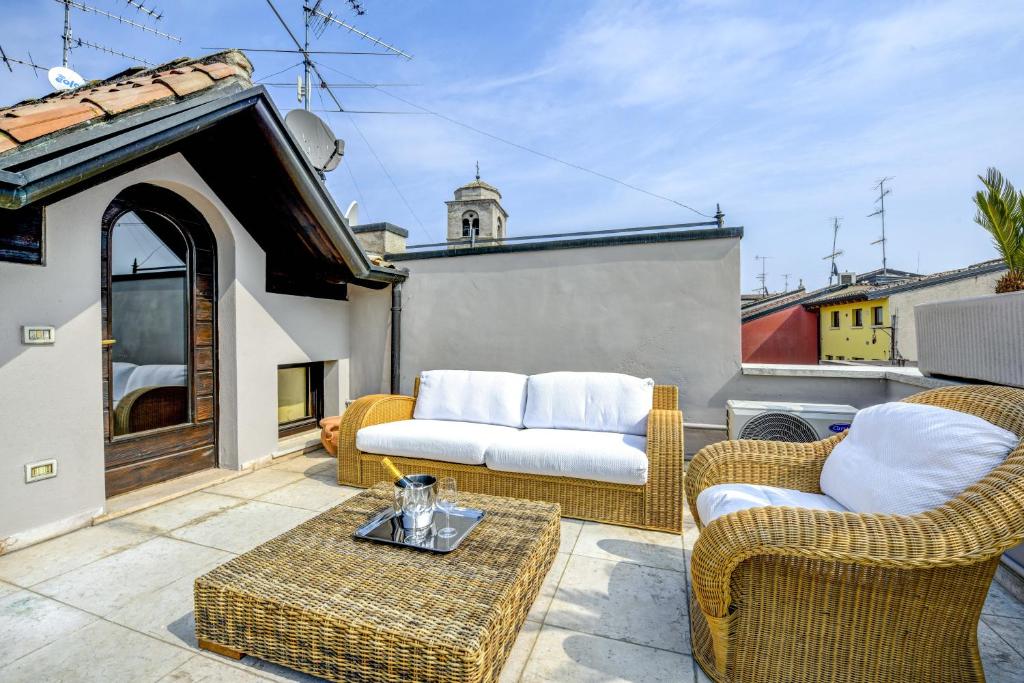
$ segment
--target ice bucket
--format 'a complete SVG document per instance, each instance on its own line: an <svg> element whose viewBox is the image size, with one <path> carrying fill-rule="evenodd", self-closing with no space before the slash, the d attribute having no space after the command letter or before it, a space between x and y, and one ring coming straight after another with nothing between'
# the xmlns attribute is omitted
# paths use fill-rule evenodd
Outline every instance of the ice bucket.
<svg viewBox="0 0 1024 683"><path fill-rule="evenodd" d="M402 527L407 530L422 530L428 528L432 523L437 494L437 482L434 476L423 474L407 475L404 480L396 481L394 489L394 505L395 513L401 520Z"/></svg>

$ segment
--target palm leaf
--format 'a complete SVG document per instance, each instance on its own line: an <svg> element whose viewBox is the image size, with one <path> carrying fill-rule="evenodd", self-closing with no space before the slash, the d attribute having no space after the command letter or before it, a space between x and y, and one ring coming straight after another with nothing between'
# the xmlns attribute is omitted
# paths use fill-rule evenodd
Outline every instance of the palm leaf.
<svg viewBox="0 0 1024 683"><path fill-rule="evenodd" d="M974 221L991 234L995 246L1011 271L1016 272L1024 272L1024 193L1018 193L1011 183L1005 179L997 169L989 167L985 177L978 176L985 188L975 194L974 201L977 211Z"/></svg>

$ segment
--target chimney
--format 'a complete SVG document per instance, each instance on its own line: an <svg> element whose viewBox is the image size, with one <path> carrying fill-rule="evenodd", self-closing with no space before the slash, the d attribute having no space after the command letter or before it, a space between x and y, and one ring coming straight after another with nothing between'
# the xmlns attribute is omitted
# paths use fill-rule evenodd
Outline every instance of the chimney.
<svg viewBox="0 0 1024 683"><path fill-rule="evenodd" d="M365 251L371 255L384 257L388 254L401 253L405 251L408 231L391 223L383 222L356 225L351 229Z"/></svg>

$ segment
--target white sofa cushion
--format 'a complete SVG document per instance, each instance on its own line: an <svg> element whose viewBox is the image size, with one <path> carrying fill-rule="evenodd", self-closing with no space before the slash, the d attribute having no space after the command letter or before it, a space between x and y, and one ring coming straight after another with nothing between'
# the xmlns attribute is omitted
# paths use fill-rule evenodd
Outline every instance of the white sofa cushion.
<svg viewBox="0 0 1024 683"><path fill-rule="evenodd" d="M648 461L646 453L646 438L641 436L601 432L546 429L527 429L498 438L486 449L485 460L488 468L500 471L578 478L615 483L641 485L647 482Z"/></svg>
<svg viewBox="0 0 1024 683"><path fill-rule="evenodd" d="M861 410L856 414L848 434L834 449L824 464L820 479L821 489L852 511L865 513L914 514L936 508L954 498L1001 463L1020 440L1016 435L974 415L928 405L905 403L886 403Z"/></svg>
<svg viewBox="0 0 1024 683"><path fill-rule="evenodd" d="M488 445L497 439L518 432L514 428L495 425L450 421L413 419L380 424L361 428L356 435L356 446L360 451L377 454L419 458L471 465L482 465L485 461L484 454Z"/></svg>
<svg viewBox="0 0 1024 683"><path fill-rule="evenodd" d="M771 506L783 506L821 510L848 511L843 505L829 496L790 489L752 484L718 484L705 489L697 496L697 508L701 523L705 525L720 516L741 510Z"/></svg>
<svg viewBox="0 0 1024 683"><path fill-rule="evenodd" d="M447 420L488 424L519 428L523 428L523 415L526 399L527 376L513 373L457 370L433 370L421 372L419 390L414 410L414 418L418 420Z"/></svg>
<svg viewBox="0 0 1024 683"><path fill-rule="evenodd" d="M566 429L627 434L645 436L647 432L647 420L653 404L653 381L615 373L581 372L554 372L529 376L524 424L527 428Z"/></svg>

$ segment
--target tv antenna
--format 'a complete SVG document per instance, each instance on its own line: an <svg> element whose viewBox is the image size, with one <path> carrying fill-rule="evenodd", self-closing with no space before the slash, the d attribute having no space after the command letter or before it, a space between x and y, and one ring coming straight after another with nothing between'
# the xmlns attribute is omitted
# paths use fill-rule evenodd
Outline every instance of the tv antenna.
<svg viewBox="0 0 1024 683"><path fill-rule="evenodd" d="M0 47L0 59L10 72L14 72L12 64L15 64L28 67L32 69L38 79L38 71L46 72L47 69L35 63L30 52L28 54L28 60L23 60L7 56L1 45Z"/></svg>
<svg viewBox="0 0 1024 683"><path fill-rule="evenodd" d="M769 293L766 284L767 279L766 270L766 261L772 257L764 256L755 256L755 260L761 261L761 273L755 277L761 282L761 292L764 296L768 296Z"/></svg>
<svg viewBox="0 0 1024 683"><path fill-rule="evenodd" d="M829 282L829 286L833 285L833 279L838 277L838 272L836 264L836 258L844 254L843 250L837 250L837 235L839 230L841 218L837 217L832 217L833 227L833 240L831 253L822 258L825 260L831 260L831 264Z"/></svg>
<svg viewBox="0 0 1024 683"><path fill-rule="evenodd" d="M87 47L98 51L151 65L152 63L135 56L113 48L75 37L71 26L72 10L76 10L86 14L101 16L129 27L177 43L182 43L181 38L130 18L109 12L77 0L54 0L64 7L62 42L62 66L68 67L72 50L78 47ZM145 0L127 0L127 5L140 13L157 21L163 20L163 13L145 5Z"/></svg>
<svg viewBox="0 0 1024 683"><path fill-rule="evenodd" d="M876 201L879 205L878 209L866 217L880 216L881 222L881 238L870 243L873 245L881 244L882 248L882 264L883 262L882 274L887 274L887 268L886 245L887 241L885 229L885 207L884 200L885 196L891 193L891 189L885 187L886 182L893 180L893 177L883 177L875 187L879 192L879 197Z"/></svg>
<svg viewBox="0 0 1024 683"><path fill-rule="evenodd" d="M784 283L783 293L790 291L788 289L788 285L789 277L792 275L788 273L785 273L784 275L783 273Z"/></svg>

